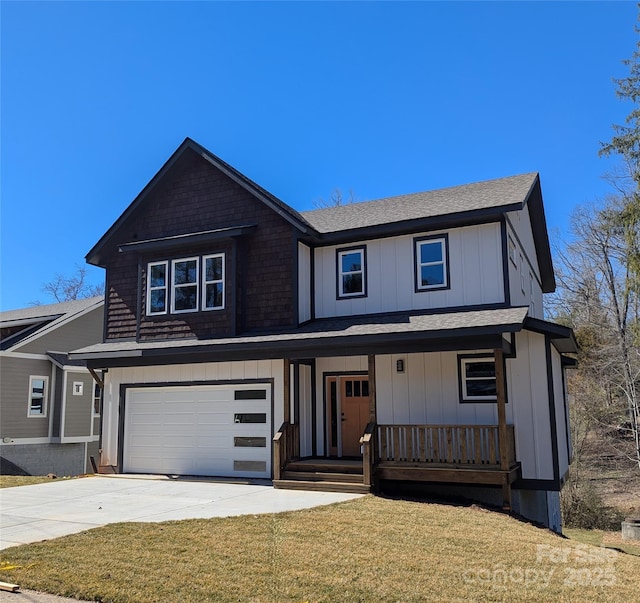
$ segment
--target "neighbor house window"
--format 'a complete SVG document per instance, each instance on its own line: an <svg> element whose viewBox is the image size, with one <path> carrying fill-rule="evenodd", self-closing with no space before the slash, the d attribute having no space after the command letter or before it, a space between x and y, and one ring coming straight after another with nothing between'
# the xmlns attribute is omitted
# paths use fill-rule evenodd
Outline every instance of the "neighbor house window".
<svg viewBox="0 0 640 603"><path fill-rule="evenodd" d="M29 394L28 417L42 417L46 416L48 392L48 377L38 376L31 376L29 382Z"/></svg>
<svg viewBox="0 0 640 603"><path fill-rule="evenodd" d="M431 237L418 239L414 240L415 246L415 257L416 291L422 291L436 289L449 288L448 277L448 240L446 236Z"/></svg>
<svg viewBox="0 0 640 603"><path fill-rule="evenodd" d="M147 315L152 315L165 314L167 311L168 271L168 262L156 262L148 264L147 283Z"/></svg>
<svg viewBox="0 0 640 603"><path fill-rule="evenodd" d="M495 401L497 397L496 386L495 359L490 356L487 357L459 358L461 397L462 402L489 401Z"/></svg>
<svg viewBox="0 0 640 603"><path fill-rule="evenodd" d="M207 256L203 258L203 295L202 306L203 310L224 309L224 254L217 254L215 255Z"/></svg>
<svg viewBox="0 0 640 603"><path fill-rule="evenodd" d="M364 296L366 295L366 268L365 264L366 260L365 247L354 248L337 250L338 278L337 289L337 297L342 298Z"/></svg>
<svg viewBox="0 0 640 603"><path fill-rule="evenodd" d="M521 253L519 257L520 263L520 270L521 290L524 295L526 291L525 288L525 279L524 260L522 255Z"/></svg>
<svg viewBox="0 0 640 603"><path fill-rule="evenodd" d="M171 309L173 313L180 313L197 311L198 307L198 292L199 288L198 279L198 268L199 258L187 258L172 261L172 290Z"/></svg>

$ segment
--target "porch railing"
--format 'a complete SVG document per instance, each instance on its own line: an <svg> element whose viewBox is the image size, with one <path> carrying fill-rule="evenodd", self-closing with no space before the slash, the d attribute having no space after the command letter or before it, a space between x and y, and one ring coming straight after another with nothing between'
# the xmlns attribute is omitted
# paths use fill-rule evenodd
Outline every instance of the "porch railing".
<svg viewBox="0 0 640 603"><path fill-rule="evenodd" d="M492 468L500 468L499 429L497 425L377 425L377 455L376 462L390 461ZM509 465L515 464L515 442L513 425L507 425L507 458Z"/></svg>
<svg viewBox="0 0 640 603"><path fill-rule="evenodd" d="M287 463L292 460L299 458L300 450L299 425L286 422L284 422L276 433L273 439L273 447L274 479L281 479L282 472Z"/></svg>

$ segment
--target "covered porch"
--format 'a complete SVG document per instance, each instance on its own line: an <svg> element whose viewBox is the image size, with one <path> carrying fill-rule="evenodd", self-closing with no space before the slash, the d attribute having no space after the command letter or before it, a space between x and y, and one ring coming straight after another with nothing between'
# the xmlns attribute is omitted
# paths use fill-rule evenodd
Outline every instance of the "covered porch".
<svg viewBox="0 0 640 603"><path fill-rule="evenodd" d="M276 488L335 490L358 492L368 492L378 487L382 480L425 482L438 484L481 485L501 488L504 509L511 509L511 484L520 477L520 465L516 459L515 432L513 425L506 422L506 387L504 369L504 353L502 348L492 350L496 368L496 390L497 424L418 424L378 422L378 407L385 402L378 399L376 392L376 356L369 353L365 378L367 383L367 422L359 438L359 454L339 457L332 455L329 446L324 456L300 456L300 423L294 412L292 417L292 379L291 363L285 360L284 379L284 421L273 438L273 483ZM345 421L343 412L341 422Z"/></svg>

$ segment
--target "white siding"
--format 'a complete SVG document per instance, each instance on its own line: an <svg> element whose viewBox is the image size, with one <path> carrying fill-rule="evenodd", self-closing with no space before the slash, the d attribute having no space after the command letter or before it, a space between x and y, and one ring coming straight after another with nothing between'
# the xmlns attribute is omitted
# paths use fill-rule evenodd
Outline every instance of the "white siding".
<svg viewBox="0 0 640 603"><path fill-rule="evenodd" d="M299 365L299 414L300 436L300 453L303 457L312 455L312 379L311 366L307 365Z"/></svg>
<svg viewBox="0 0 640 603"><path fill-rule="evenodd" d="M105 376L103 428L101 464L116 465L118 458L118 431L120 386L124 384L147 384L152 383L160 385L166 383L204 381L211 382L231 380L256 379L274 379L273 392L274 407L273 412L273 429L278 429L283 421L283 360L261 360L257 361L194 364L121 368L111 368Z"/></svg>
<svg viewBox="0 0 640 603"><path fill-rule="evenodd" d="M408 235L350 244L350 248L359 245L366 246L367 297L351 299L336 299L336 251L340 246L332 246L315 249L315 312L317 318L383 312L451 307L504 302L504 294L500 227L497 222L445 231ZM414 239L424 235L436 235L448 233L449 249L450 289L415 292Z"/></svg>
<svg viewBox="0 0 640 603"><path fill-rule="evenodd" d="M298 318L299 322L304 322L311 319L311 253L310 248L302 243L298 243Z"/></svg>
<svg viewBox="0 0 640 603"><path fill-rule="evenodd" d="M551 439L545 342L544 335L524 331L516 335L516 345L517 357L506 361L510 413L515 425L516 454L522 465L522 476L526 479L553 479L552 439Z"/></svg>
<svg viewBox="0 0 640 603"><path fill-rule="evenodd" d="M516 245L516 252L515 265L510 259L508 262L511 306L530 306L530 315L536 318L544 318L542 289L540 282L540 274L529 214L526 206L523 210L507 213L507 234ZM531 294L531 284L530 274L533 278L533 294ZM522 284L524 278L524 292Z"/></svg>

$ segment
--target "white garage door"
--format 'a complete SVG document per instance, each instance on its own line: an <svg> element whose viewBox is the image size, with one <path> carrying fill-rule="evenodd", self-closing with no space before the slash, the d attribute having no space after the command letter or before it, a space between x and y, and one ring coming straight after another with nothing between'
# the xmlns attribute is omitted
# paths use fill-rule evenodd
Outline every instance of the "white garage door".
<svg viewBox="0 0 640 603"><path fill-rule="evenodd" d="M251 383L219 386L153 387L129 389L126 396L124 438L124 472L214 476L271 477L271 385Z"/></svg>

